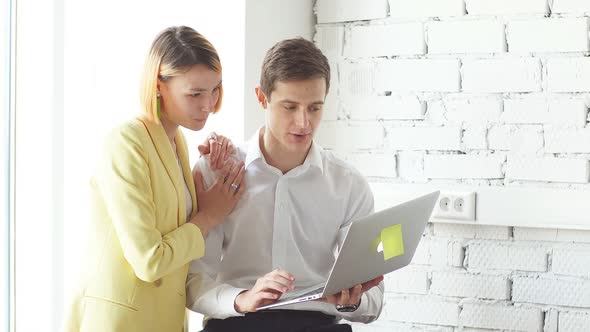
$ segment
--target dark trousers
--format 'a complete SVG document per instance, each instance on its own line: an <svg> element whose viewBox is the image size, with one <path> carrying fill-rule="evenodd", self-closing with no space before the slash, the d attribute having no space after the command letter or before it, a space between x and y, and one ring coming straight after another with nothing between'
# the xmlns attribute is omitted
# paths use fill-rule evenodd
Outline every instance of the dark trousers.
<svg viewBox="0 0 590 332"><path fill-rule="evenodd" d="M225 319L210 319L207 323L205 328L202 332L295 332L352 332L351 327L347 324L339 324L335 323L335 316L333 316L313 311L285 310L267 310L262 312L248 313L240 317L232 317Z"/></svg>

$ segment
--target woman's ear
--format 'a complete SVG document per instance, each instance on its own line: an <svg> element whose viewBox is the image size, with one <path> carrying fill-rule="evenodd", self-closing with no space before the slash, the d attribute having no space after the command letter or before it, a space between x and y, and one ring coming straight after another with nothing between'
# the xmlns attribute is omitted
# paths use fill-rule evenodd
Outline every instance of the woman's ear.
<svg viewBox="0 0 590 332"><path fill-rule="evenodd" d="M259 102L263 107L265 110L267 107L267 101L266 97L262 91L260 87L256 87L255 90L256 95Z"/></svg>

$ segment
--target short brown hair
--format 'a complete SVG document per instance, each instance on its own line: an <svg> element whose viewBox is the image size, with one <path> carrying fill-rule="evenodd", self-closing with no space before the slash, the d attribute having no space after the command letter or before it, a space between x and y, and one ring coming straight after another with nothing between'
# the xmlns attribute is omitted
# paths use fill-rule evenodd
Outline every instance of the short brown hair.
<svg viewBox="0 0 590 332"><path fill-rule="evenodd" d="M218 53L211 43L203 36L192 28L184 26L170 27L160 32L153 42L151 48L144 65L141 83L140 99L143 112L152 121L159 123L157 112L157 86L158 80L164 81L187 71L194 65L203 64L212 70L221 74L222 69ZM221 106L223 94L223 88L220 86L219 98L213 110L217 112Z"/></svg>
<svg viewBox="0 0 590 332"><path fill-rule="evenodd" d="M326 85L326 94L328 93L330 85L330 67L327 59L321 51L310 41L300 38L282 40L269 49L264 58L261 71L260 88L269 100L270 94L274 90L276 82L280 81L301 80L313 78L324 78Z"/></svg>

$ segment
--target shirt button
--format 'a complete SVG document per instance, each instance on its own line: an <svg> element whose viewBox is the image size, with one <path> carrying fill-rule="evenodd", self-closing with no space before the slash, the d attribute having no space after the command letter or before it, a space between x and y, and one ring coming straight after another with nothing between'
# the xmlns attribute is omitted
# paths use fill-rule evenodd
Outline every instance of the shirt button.
<svg viewBox="0 0 590 332"><path fill-rule="evenodd" d="M157 287L161 287L160 286L162 282L161 279L158 279L154 281L154 285Z"/></svg>

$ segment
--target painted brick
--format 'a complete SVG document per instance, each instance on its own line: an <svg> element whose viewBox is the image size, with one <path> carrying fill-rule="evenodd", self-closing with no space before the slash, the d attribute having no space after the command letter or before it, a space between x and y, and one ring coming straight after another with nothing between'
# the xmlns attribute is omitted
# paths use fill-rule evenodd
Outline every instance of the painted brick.
<svg viewBox="0 0 590 332"><path fill-rule="evenodd" d="M502 100L497 98L481 97L474 97L476 98L446 99L444 100L445 116L448 124L462 124L466 123L470 127L477 124L486 125L489 123L497 123L500 119L502 112Z"/></svg>
<svg viewBox="0 0 590 332"><path fill-rule="evenodd" d="M541 91L541 62L537 59L525 58L519 59L495 59L473 60L464 60L462 69L463 79L462 83L463 91L467 92L488 93L513 92L532 92Z"/></svg>
<svg viewBox="0 0 590 332"><path fill-rule="evenodd" d="M386 177L393 178L397 177L396 164L396 158L394 154L372 153L356 153L347 155L346 160L359 170L364 176L377 177Z"/></svg>
<svg viewBox="0 0 590 332"><path fill-rule="evenodd" d="M551 126L547 126L544 130L545 152L550 153L590 153L590 127L586 128L560 128Z"/></svg>
<svg viewBox="0 0 590 332"><path fill-rule="evenodd" d="M483 226L485 225L479 226L479 224L476 228L476 238L481 239L509 240L512 236L512 227L500 226Z"/></svg>
<svg viewBox="0 0 590 332"><path fill-rule="evenodd" d="M387 292L391 292L409 294L427 294L430 286L430 280L428 276L428 269L414 266L407 266L385 276L385 288Z"/></svg>
<svg viewBox="0 0 590 332"><path fill-rule="evenodd" d="M466 128L465 128L463 132L462 143L465 150L488 150L488 142L487 138L488 130L486 125L472 125Z"/></svg>
<svg viewBox="0 0 590 332"><path fill-rule="evenodd" d="M586 230L578 230L562 229L557 230L557 240L560 241L567 242L586 243L590 243L590 231Z"/></svg>
<svg viewBox="0 0 590 332"><path fill-rule="evenodd" d="M382 128L377 126L349 126L340 122L323 122L321 127L316 135L317 139L321 146L330 149L342 151L351 151L361 149L375 149L382 145L384 138L384 133Z"/></svg>
<svg viewBox="0 0 590 332"><path fill-rule="evenodd" d="M347 57L370 57L400 55L420 55L426 53L426 47L423 24L419 23L407 23L384 25L358 26L351 27L349 40L347 38L344 54Z"/></svg>
<svg viewBox="0 0 590 332"><path fill-rule="evenodd" d="M508 23L507 28L507 35L509 51L514 53L533 52L585 52L590 50L588 37L589 23L588 18L542 18L544 19L526 20L516 20Z"/></svg>
<svg viewBox="0 0 590 332"><path fill-rule="evenodd" d="M378 321L368 324L358 323L354 323L347 322L347 324L350 324L354 332L389 332L393 331L398 332L454 332L453 327L447 327L427 325L416 325L407 323L403 323L384 321Z"/></svg>
<svg viewBox="0 0 590 332"><path fill-rule="evenodd" d="M418 17L432 17L455 16L463 16L465 12L464 4L462 0L415 0L411 1L401 0L389 0L390 16L395 18Z"/></svg>
<svg viewBox="0 0 590 332"><path fill-rule="evenodd" d="M587 124L588 108L585 102L582 98L564 98L548 100L541 96L532 96L528 97L509 99L504 100L504 112L501 118L505 123L514 124L550 124L560 126L572 126L583 127Z"/></svg>
<svg viewBox="0 0 590 332"><path fill-rule="evenodd" d="M317 23L323 23L342 22L364 20L378 19L387 17L388 13L388 5L387 0L377 0L368 2L362 6L358 6L358 2L353 0L316 0L315 13L317 16Z"/></svg>
<svg viewBox="0 0 590 332"><path fill-rule="evenodd" d="M469 269L482 270L509 270L546 272L548 267L547 256L547 249L542 247L536 246L488 242L475 242L468 245L467 252L467 265Z"/></svg>
<svg viewBox="0 0 590 332"><path fill-rule="evenodd" d="M513 232L513 236L514 240L519 241L557 241L557 229L539 228L518 227L514 227Z"/></svg>
<svg viewBox="0 0 590 332"><path fill-rule="evenodd" d="M478 53L502 53L507 51L507 46L505 36L505 31L504 24L495 20L479 20L475 21L438 21L430 22L426 24L428 39L428 54Z"/></svg>
<svg viewBox="0 0 590 332"><path fill-rule="evenodd" d="M421 265L428 265L440 267L446 267L450 266L457 267L462 267L465 255L464 250L460 242L441 239L423 239L419 244L412 260L412 264Z"/></svg>
<svg viewBox="0 0 590 332"><path fill-rule="evenodd" d="M543 332L558 332L558 316L559 314L557 310L549 310L545 312L545 318L544 323Z"/></svg>
<svg viewBox="0 0 590 332"><path fill-rule="evenodd" d="M555 182L578 183L588 183L590 175L590 164L588 160L582 159L565 158L545 157L541 158L514 156L508 156L506 178L512 180L523 180L536 181Z"/></svg>
<svg viewBox="0 0 590 332"><path fill-rule="evenodd" d="M578 15L582 13L590 13L590 3L586 0L553 0L552 4L551 13L572 13Z"/></svg>
<svg viewBox="0 0 590 332"><path fill-rule="evenodd" d="M381 119L388 120L401 120L424 119L426 105L415 96L350 96L342 98L343 107L346 113L354 120L377 120Z"/></svg>
<svg viewBox="0 0 590 332"><path fill-rule="evenodd" d="M374 93L375 89L375 77L376 68L374 62L344 62L339 64L340 73L339 78L340 80L339 85L341 88L341 95L345 96L350 95L369 95Z"/></svg>
<svg viewBox="0 0 590 332"><path fill-rule="evenodd" d="M377 71L375 75L375 89L378 91L408 91L412 92L416 91L425 92L458 92L460 89L460 64L458 60L454 59L390 59L377 62Z"/></svg>
<svg viewBox="0 0 590 332"><path fill-rule="evenodd" d="M579 312L573 311L569 312L568 311L559 313L559 323L558 332L571 332L590 331L590 313L586 312Z"/></svg>
<svg viewBox="0 0 590 332"><path fill-rule="evenodd" d="M547 87L549 92L586 92L590 91L590 57L579 57L577 58L558 58L548 59L546 64L547 72Z"/></svg>
<svg viewBox="0 0 590 332"><path fill-rule="evenodd" d="M543 314L541 310L537 308L527 307L518 307L509 305L491 304L473 302L471 303L463 303L463 308L460 315L460 323L464 326L483 328L522 331L539 332L543 331Z"/></svg>
<svg viewBox="0 0 590 332"><path fill-rule="evenodd" d="M511 238L512 232L512 227L498 226L472 225L464 224L440 223L433 223L433 232L434 236L439 237L473 239L484 239L507 240Z"/></svg>
<svg viewBox="0 0 590 332"><path fill-rule="evenodd" d="M321 49L323 54L328 58L333 57L338 57L342 55L344 42L344 27L342 26L335 27L327 26L316 26L316 32L314 37L314 41L317 47Z"/></svg>
<svg viewBox="0 0 590 332"><path fill-rule="evenodd" d="M398 174L399 178L403 179L410 182L426 182L427 180L424 174L424 152L405 151L401 151L397 153L397 158Z"/></svg>
<svg viewBox="0 0 590 332"><path fill-rule="evenodd" d="M487 299L508 300L510 297L510 282L506 276L483 275L479 275L467 273L441 272L432 272L432 276L431 293L439 295L452 297L473 298Z"/></svg>
<svg viewBox="0 0 590 332"><path fill-rule="evenodd" d="M460 149L461 139L461 127L395 127L387 129L387 137L390 147L397 150L438 150L447 151Z"/></svg>
<svg viewBox="0 0 590 332"><path fill-rule="evenodd" d="M407 322L453 326L458 326L459 308L458 303L421 297L410 297L386 296L384 310L385 316L390 320L402 322Z"/></svg>
<svg viewBox="0 0 590 332"><path fill-rule="evenodd" d="M546 0L521 0L517 1L509 0L497 0L493 1L485 0L466 0L466 7L468 15L500 15L523 14L547 14L549 11Z"/></svg>
<svg viewBox="0 0 590 332"><path fill-rule="evenodd" d="M514 276L513 281L512 296L512 300L516 302L523 302L539 304L556 305L590 308L590 280L569 278L539 277Z"/></svg>
<svg viewBox="0 0 590 332"><path fill-rule="evenodd" d="M425 176L429 178L436 179L487 179L504 178L502 167L505 160L505 156L500 156L492 155L488 156L468 155L426 155L424 161Z"/></svg>
<svg viewBox="0 0 590 332"><path fill-rule="evenodd" d="M488 136L489 148L493 150L506 150L518 154L536 154L543 149L544 145L543 134L543 129L539 126L494 126L488 130Z"/></svg>
<svg viewBox="0 0 590 332"><path fill-rule="evenodd" d="M590 246L579 246L570 246L569 248L557 249L553 249L552 260L552 272L556 274L578 276L588 279L590 278Z"/></svg>
<svg viewBox="0 0 590 332"><path fill-rule="evenodd" d="M476 226L474 225L461 224L443 223L433 223L433 232L434 236L438 237L461 238L471 239L475 238L476 232Z"/></svg>

